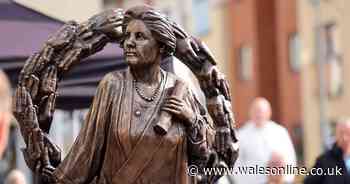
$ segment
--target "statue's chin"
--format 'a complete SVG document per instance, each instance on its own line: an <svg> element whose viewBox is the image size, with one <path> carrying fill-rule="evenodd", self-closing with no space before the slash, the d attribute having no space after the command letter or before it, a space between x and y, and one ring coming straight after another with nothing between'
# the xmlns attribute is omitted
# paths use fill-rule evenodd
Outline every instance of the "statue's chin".
<svg viewBox="0 0 350 184"><path fill-rule="evenodd" d="M125 60L129 66L134 67L138 67L136 66L142 65L142 61L141 63L138 58L134 57L131 57L129 56L125 58Z"/></svg>
<svg viewBox="0 0 350 184"><path fill-rule="evenodd" d="M127 63L129 67L137 69L139 68L143 68L145 69L150 67L156 63L157 62L149 62L142 60L137 59L139 58L126 58L126 63Z"/></svg>

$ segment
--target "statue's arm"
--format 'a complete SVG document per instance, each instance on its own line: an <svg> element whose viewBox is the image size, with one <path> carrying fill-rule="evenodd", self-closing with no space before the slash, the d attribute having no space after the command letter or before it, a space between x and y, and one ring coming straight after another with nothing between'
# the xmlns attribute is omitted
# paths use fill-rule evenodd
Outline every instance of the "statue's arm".
<svg viewBox="0 0 350 184"><path fill-rule="evenodd" d="M60 183L72 183L76 184L91 183L92 180L99 175L104 156L103 157L106 145L107 136L110 129L110 119L112 110L113 100L117 93L116 91L120 82L111 74L107 74L100 83L89 110L78 136L74 142L68 154L62 162L53 173L54 178Z"/></svg>

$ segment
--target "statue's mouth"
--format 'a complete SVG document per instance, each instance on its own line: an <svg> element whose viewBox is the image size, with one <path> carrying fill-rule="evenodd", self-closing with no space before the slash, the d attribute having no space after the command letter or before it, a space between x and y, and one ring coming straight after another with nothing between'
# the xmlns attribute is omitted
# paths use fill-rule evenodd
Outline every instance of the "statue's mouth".
<svg viewBox="0 0 350 184"><path fill-rule="evenodd" d="M137 53L134 51L125 51L125 56L129 57L133 57L137 56Z"/></svg>
<svg viewBox="0 0 350 184"><path fill-rule="evenodd" d="M132 53L128 52L127 51L126 56L131 57L137 56L136 55L136 53Z"/></svg>

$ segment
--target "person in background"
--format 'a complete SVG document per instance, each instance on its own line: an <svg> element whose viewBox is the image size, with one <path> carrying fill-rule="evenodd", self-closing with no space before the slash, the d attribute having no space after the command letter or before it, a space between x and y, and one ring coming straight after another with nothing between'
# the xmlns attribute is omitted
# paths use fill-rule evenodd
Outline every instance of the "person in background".
<svg viewBox="0 0 350 184"><path fill-rule="evenodd" d="M296 157L294 148L287 129L280 125L270 120L272 112L271 106L267 99L259 97L252 102L250 113L250 119L238 132L238 137L240 141L240 145L239 156L235 167L238 172L238 167L257 167L266 169L268 167L286 166L296 167ZM293 183L295 177L290 173L286 173L282 176L276 175L268 175L264 172L265 174L261 173L247 174L242 173L232 176L236 184L252 184Z"/></svg>
<svg viewBox="0 0 350 184"><path fill-rule="evenodd" d="M5 181L5 184L26 184L26 182L24 174L19 170L12 170L7 177Z"/></svg>
<svg viewBox="0 0 350 184"><path fill-rule="evenodd" d="M9 131L9 127L11 116L11 91L9 82L7 77L4 72L0 70L0 160L2 159L4 151L5 151L7 144L8 137Z"/></svg>
<svg viewBox="0 0 350 184"><path fill-rule="evenodd" d="M271 157L271 158L268 164L268 167L273 168L277 168L284 167L284 161L283 157L279 154L274 153ZM282 184L284 183L283 179L283 175L276 173L278 174L272 174L268 175L267 184Z"/></svg>
<svg viewBox="0 0 350 184"><path fill-rule="evenodd" d="M315 164L313 168L317 169L321 169L326 174L318 175L310 174L305 178L304 183L305 184L345 184L350 183L350 119L345 120L341 120L337 122L335 135L336 141L331 149L327 151L318 157ZM341 174L336 172L337 167Z"/></svg>

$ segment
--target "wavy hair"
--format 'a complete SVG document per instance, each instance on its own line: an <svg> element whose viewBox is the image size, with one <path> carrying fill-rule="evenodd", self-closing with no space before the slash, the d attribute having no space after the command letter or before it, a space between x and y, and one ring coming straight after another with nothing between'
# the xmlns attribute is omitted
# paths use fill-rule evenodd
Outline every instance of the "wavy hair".
<svg viewBox="0 0 350 184"><path fill-rule="evenodd" d="M124 13L124 17L122 29L124 34L126 32L126 28L130 21L137 19L143 21L148 29L151 31L155 39L159 42L161 46L164 46L164 50L163 57L171 55L175 52L176 46L176 38L175 34L173 30L173 23L169 20L162 14L150 7L145 5L140 6L136 6L129 9ZM120 45L123 45L124 40L122 40Z"/></svg>

